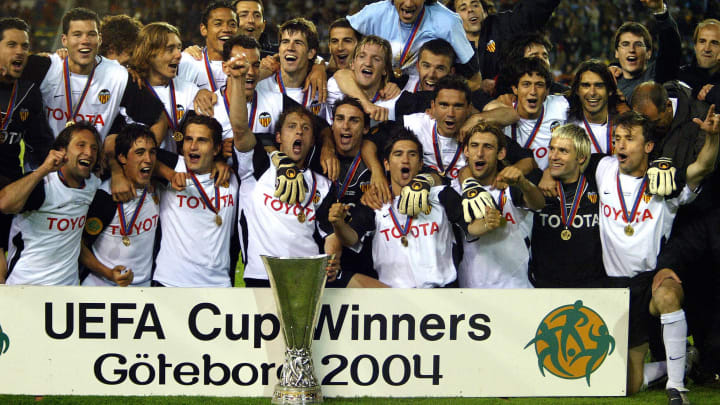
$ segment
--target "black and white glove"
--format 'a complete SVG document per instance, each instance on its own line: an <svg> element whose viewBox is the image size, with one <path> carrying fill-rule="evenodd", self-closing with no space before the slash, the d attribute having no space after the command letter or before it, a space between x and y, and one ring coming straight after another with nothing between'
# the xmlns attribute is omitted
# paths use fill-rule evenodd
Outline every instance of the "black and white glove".
<svg viewBox="0 0 720 405"><path fill-rule="evenodd" d="M648 190L651 195L667 196L673 193L676 189L675 176L676 172L676 168L672 166L672 158L661 157L652 162L647 172L648 182Z"/></svg>
<svg viewBox="0 0 720 405"><path fill-rule="evenodd" d="M413 217L417 216L422 212L426 214L430 214L431 208L428 199L430 188L434 185L434 181L431 175L427 174L418 174L411 180L409 184L402 188L401 192L401 196L398 209L400 213Z"/></svg>
<svg viewBox="0 0 720 405"><path fill-rule="evenodd" d="M476 179L472 178L467 178L462 185L462 203L464 218L469 225L473 220L485 217L486 208L494 208L495 204L491 194L486 191Z"/></svg>
<svg viewBox="0 0 720 405"><path fill-rule="evenodd" d="M292 205L303 201L307 192L307 185L302 174L298 169L294 161L285 154L281 152L276 152L271 155L272 164L276 167L276 179L274 196L283 202Z"/></svg>

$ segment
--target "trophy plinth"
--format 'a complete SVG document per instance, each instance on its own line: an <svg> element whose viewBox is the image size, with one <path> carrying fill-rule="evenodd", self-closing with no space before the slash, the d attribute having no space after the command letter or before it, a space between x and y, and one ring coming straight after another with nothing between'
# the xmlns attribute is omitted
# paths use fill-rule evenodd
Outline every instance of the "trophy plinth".
<svg viewBox="0 0 720 405"><path fill-rule="evenodd" d="M275 388L272 399L272 404L310 404L323 402L321 388L315 376L311 353L312 340L321 297L324 289L328 256L321 255L304 258L284 258L261 256L267 271L275 300L278 314L286 345L285 358L280 380Z"/></svg>

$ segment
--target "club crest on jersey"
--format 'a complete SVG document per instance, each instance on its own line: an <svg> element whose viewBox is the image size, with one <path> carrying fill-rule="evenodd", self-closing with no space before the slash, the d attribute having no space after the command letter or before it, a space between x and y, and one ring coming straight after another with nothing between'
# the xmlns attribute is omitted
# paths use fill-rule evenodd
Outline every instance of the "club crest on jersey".
<svg viewBox="0 0 720 405"><path fill-rule="evenodd" d="M320 192L318 191L316 191L314 195L312 200L314 204L318 204L320 202L321 196Z"/></svg>
<svg viewBox="0 0 720 405"><path fill-rule="evenodd" d="M501 199L501 206L503 206L504 207L507 201L507 197L505 193L503 193Z"/></svg>
<svg viewBox="0 0 720 405"><path fill-rule="evenodd" d="M494 53L496 50L496 45L494 40L491 40L487 42L486 46L486 50L489 52Z"/></svg>
<svg viewBox="0 0 720 405"><path fill-rule="evenodd" d="M26 121L29 117L29 110L25 108L23 108L19 110L19 116L21 120L22 121Z"/></svg>
<svg viewBox="0 0 720 405"><path fill-rule="evenodd" d="M85 227L85 231L89 234L94 236L99 234L102 230L102 225L103 227L102 221L97 217L92 217L87 220Z"/></svg>
<svg viewBox="0 0 720 405"><path fill-rule="evenodd" d="M588 200L593 204L596 204L598 199L598 196L596 192L588 192L587 195Z"/></svg>
<svg viewBox="0 0 720 405"><path fill-rule="evenodd" d="M590 377L603 363L605 359L613 353L615 346L615 339L610 334L607 325L597 312L588 307L584 306L582 300L577 300L574 304L564 305L553 310L542 319L533 337L524 348L534 346L540 373L545 377L545 370L562 379L576 379L585 378L587 385L590 386Z"/></svg>
<svg viewBox="0 0 720 405"><path fill-rule="evenodd" d="M185 109L183 105L177 104L176 107L176 112L178 121L180 121L182 118L185 112Z"/></svg>
<svg viewBox="0 0 720 405"><path fill-rule="evenodd" d="M312 104L309 108L311 112L315 115L318 115L320 111L321 105L319 104Z"/></svg>
<svg viewBox="0 0 720 405"><path fill-rule="evenodd" d="M370 188L370 184L369 182L365 182L360 184L360 189L362 193L368 192L366 191Z"/></svg>
<svg viewBox="0 0 720 405"><path fill-rule="evenodd" d="M111 94L109 90L106 89L102 89L98 95L98 101L99 99L100 103L105 104L110 100L111 96Z"/></svg>
<svg viewBox="0 0 720 405"><path fill-rule="evenodd" d="M642 197L643 201L647 204L649 204L652 198L652 195L645 193L643 193Z"/></svg>
<svg viewBox="0 0 720 405"><path fill-rule="evenodd" d="M258 119L260 123L263 127L268 127L270 124L272 120L271 116L268 112L264 112L260 114Z"/></svg>
<svg viewBox="0 0 720 405"><path fill-rule="evenodd" d="M561 121L556 120L556 121L551 122L550 127L551 134L554 130L562 124Z"/></svg>

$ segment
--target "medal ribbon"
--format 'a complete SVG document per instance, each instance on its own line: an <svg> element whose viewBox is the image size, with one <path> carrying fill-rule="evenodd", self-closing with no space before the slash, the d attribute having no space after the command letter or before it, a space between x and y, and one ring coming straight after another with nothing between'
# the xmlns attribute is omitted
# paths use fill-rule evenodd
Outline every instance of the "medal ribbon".
<svg viewBox="0 0 720 405"><path fill-rule="evenodd" d="M400 224L396 216L393 208L393 204L391 202L390 206L390 210L391 218L394 224L394 225L398 230L401 235L402 236L406 236L408 234L412 221L413 218L411 216L407 216L405 225L403 228Z"/></svg>
<svg viewBox="0 0 720 405"><path fill-rule="evenodd" d="M301 206L302 210L302 213L304 213L306 209L313 201L317 188L317 184L315 174L311 169L310 171L313 183L312 185L312 189L307 202L303 205ZM300 206L300 203L297 203L297 206Z"/></svg>
<svg viewBox="0 0 720 405"><path fill-rule="evenodd" d="M594 146L598 153L603 153L598 141L591 128L589 123L583 114L583 122L587 132ZM608 154L612 154L612 121L608 115L608 118L606 134Z"/></svg>
<svg viewBox="0 0 720 405"><path fill-rule="evenodd" d="M17 97L17 79L13 85L9 102L8 103L8 107L6 113L5 118L0 126L0 130L6 130L8 127L11 120L11 117L15 109L15 105Z"/></svg>
<svg viewBox="0 0 720 405"><path fill-rule="evenodd" d="M533 142L542 124L544 117L544 107L541 108L540 116L537 120L535 125L528 140L527 140L523 146L524 148L528 149ZM517 124L512 124L512 139L517 142Z"/></svg>
<svg viewBox="0 0 720 405"><path fill-rule="evenodd" d="M619 171L616 173L617 189L621 206L623 214L623 218L626 223L630 224L634 218L637 212L639 205L640 200L641 200L646 188L647 184L647 177L644 177L642 182L639 188L640 190L636 197L635 196L632 211L628 217L628 211L626 206L619 176Z"/></svg>
<svg viewBox="0 0 720 405"><path fill-rule="evenodd" d="M168 113L166 109L162 109L170 125L171 131L178 131L179 125L177 117L176 105L177 107L175 91L173 80L170 80L169 85L170 102L170 106L172 113L171 117ZM161 100L160 98L148 80L146 78L145 83L146 87L149 89L156 99Z"/></svg>
<svg viewBox="0 0 720 405"><path fill-rule="evenodd" d="M414 88L413 93L416 93L418 91L420 84L420 78L418 78L418 80Z"/></svg>
<svg viewBox="0 0 720 405"><path fill-rule="evenodd" d="M286 88L283 81L281 71L276 72L276 80L278 84L279 89L282 94L286 95ZM309 95L312 91L312 87L309 87L307 92L303 92L303 96L302 105L307 108L309 105L308 101L309 97Z"/></svg>
<svg viewBox="0 0 720 405"><path fill-rule="evenodd" d="M66 187L71 188L68 184L62 171L62 169L59 169L57 172L60 180ZM85 182L83 179L82 183L79 188L82 189L85 187Z"/></svg>
<svg viewBox="0 0 720 405"><path fill-rule="evenodd" d="M446 171L443 163L441 151L439 145L437 130L437 123L435 123L433 127L432 134L432 138L434 153L438 166L441 172L448 173L454 168L460 156L461 150L461 145L458 145L456 152L454 156L448 166Z"/></svg>
<svg viewBox="0 0 720 405"><path fill-rule="evenodd" d="M254 90L251 105L251 109L249 113L248 122L250 130L252 131L254 127L256 111L257 109L257 92ZM227 113L229 119L230 113L229 100L227 96L227 86L222 92L224 105Z"/></svg>
<svg viewBox="0 0 720 405"><path fill-rule="evenodd" d="M561 219L566 228L571 225L576 215L579 208L579 204L587 186L587 180L584 175L581 175L577 185L571 209L569 215L567 212L565 196L563 186L560 181L556 181L556 186L560 203Z"/></svg>
<svg viewBox="0 0 720 405"><path fill-rule="evenodd" d="M411 30L411 33L404 47L399 59L399 63L398 68L402 69L403 65L416 36L423 19L425 12L425 8L424 5L422 11L417 18Z"/></svg>
<svg viewBox="0 0 720 405"><path fill-rule="evenodd" d="M207 74L209 81L210 87L212 92L215 92L217 90L217 86L213 75L210 62L207 51L207 50L206 46L203 50L203 54L204 64Z"/></svg>
<svg viewBox="0 0 720 405"><path fill-rule="evenodd" d="M126 236L130 234L143 205L147 192L147 188L145 188L140 198L140 200L132 216L131 221L129 227L130 231L128 233L128 228L124 213L124 207L122 202L118 203L117 206L118 215L120 222L120 232L122 236Z"/></svg>
<svg viewBox="0 0 720 405"><path fill-rule="evenodd" d="M199 190L201 198L206 205L211 211L217 215L219 215L220 208L219 189L217 186L213 185L215 192L215 198L216 206L213 206L210 199L202 186L195 175L192 171L188 171L192 181L197 189Z"/></svg>
<svg viewBox="0 0 720 405"><path fill-rule="evenodd" d="M379 96L379 92L378 90L370 101L371 103L375 103L378 100Z"/></svg>
<svg viewBox="0 0 720 405"><path fill-rule="evenodd" d="M63 66L63 73L66 101L68 112L68 122L70 121L74 122L75 116L80 109L86 97L92 82L97 64L94 64L92 71L90 73L77 105L73 108L72 101L71 82L68 58L66 56Z"/></svg>
<svg viewBox="0 0 720 405"><path fill-rule="evenodd" d="M348 188L350 183L354 176L359 166L361 159L361 152L358 153L351 164L350 168L349 168L344 180L343 183L339 184L336 182L338 189L337 200L340 201L345 194Z"/></svg>

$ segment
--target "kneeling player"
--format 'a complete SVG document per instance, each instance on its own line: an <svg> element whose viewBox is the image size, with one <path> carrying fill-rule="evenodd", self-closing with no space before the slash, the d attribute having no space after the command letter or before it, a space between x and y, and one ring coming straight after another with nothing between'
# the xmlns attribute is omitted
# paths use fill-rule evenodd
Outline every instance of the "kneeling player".
<svg viewBox="0 0 720 405"><path fill-rule="evenodd" d="M153 133L145 126L132 123L123 129L115 140L115 157L122 168L124 176L134 184L137 197L128 202L113 202L110 190L110 181L106 180L100 187L90 208L83 238L83 244L80 261L91 273L82 281L82 285L98 286L126 286L131 284L135 286L150 286L154 243L159 217L159 200L155 191L150 184L152 172L156 163L157 145Z"/></svg>

